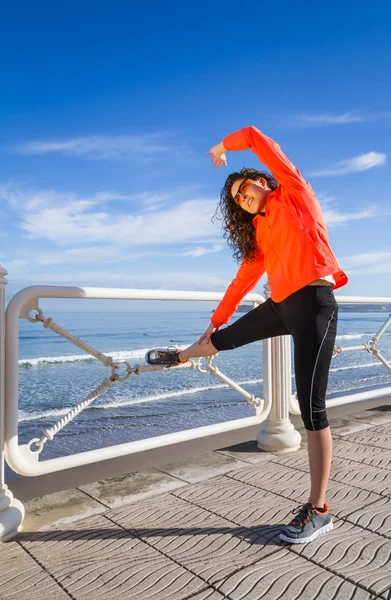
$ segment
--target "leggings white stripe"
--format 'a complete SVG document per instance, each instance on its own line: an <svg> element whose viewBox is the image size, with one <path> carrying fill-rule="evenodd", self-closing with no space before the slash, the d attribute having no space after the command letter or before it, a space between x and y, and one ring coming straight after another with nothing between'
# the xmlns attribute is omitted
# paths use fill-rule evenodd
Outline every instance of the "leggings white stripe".
<svg viewBox="0 0 391 600"><path fill-rule="evenodd" d="M313 371L311 383L310 398L310 416L313 429L314 431L314 425L312 417L313 412L321 412L319 411L312 411L312 398L313 388L315 373L319 357L323 344L328 332L330 324L334 316L334 315L336 308L335 308L328 322L326 330L320 346L318 352L315 363Z"/></svg>

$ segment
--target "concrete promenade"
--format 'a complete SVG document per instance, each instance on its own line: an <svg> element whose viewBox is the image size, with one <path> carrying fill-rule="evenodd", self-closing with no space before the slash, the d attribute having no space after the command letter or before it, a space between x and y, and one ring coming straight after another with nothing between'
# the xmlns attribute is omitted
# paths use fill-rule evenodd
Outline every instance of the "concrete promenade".
<svg viewBox="0 0 391 600"><path fill-rule="evenodd" d="M280 527L293 518L291 511L308 500L309 478L305 442L299 451L287 454L258 452L254 442L198 456L181 464L162 465L142 473L133 473L27 502L24 529L15 540L0 545L0 600L191 600L256 600L299 599L338 600L391 599L391 411L384 407L331 421L334 444L331 478L327 498L334 521L334 530L309 544L291 546L279 540Z"/></svg>

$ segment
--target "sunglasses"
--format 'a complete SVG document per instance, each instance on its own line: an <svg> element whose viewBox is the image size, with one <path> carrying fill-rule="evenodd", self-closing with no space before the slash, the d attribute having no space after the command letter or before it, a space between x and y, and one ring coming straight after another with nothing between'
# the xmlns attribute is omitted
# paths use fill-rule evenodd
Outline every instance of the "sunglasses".
<svg viewBox="0 0 391 600"><path fill-rule="evenodd" d="M246 180L243 180L239 187L237 192L235 195L234 199L235 203L240 204L243 199L242 196L245 190L244 189L245 184L248 182L252 182L254 180L248 179L244 179Z"/></svg>

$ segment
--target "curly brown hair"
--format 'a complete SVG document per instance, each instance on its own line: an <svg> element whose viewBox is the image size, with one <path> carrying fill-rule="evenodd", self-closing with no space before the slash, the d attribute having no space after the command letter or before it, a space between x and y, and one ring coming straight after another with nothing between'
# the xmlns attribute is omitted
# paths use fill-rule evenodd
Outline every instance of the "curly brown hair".
<svg viewBox="0 0 391 600"><path fill-rule="evenodd" d="M220 198L214 217L222 221L224 232L224 238L226 238L229 246L233 251L234 258L239 262L244 259L250 262L255 261L257 250L255 239L255 228L252 222L255 216L247 212L240 207L234 200L231 193L231 188L234 182L239 179L250 179L257 180L261 177L265 178L270 189L275 190L279 185L276 179L269 173L260 171L250 168L244 168L239 172L233 172L227 178L221 191Z"/></svg>

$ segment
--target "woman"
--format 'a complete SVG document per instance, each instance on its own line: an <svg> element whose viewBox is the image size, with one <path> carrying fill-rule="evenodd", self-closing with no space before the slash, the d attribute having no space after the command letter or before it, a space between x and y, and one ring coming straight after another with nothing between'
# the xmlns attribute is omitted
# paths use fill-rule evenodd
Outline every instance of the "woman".
<svg viewBox="0 0 391 600"><path fill-rule="evenodd" d="M326 412L325 400L329 369L336 335L338 308L332 290L347 283L347 277L340 267L329 245L326 226L319 203L310 185L282 152L277 144L254 127L248 127L229 135L209 151L215 168L226 164L225 152L230 151L251 149L274 175L248 168L229 175L222 190L220 203L226 235L236 257L242 261L236 277L230 285L212 317L209 327L195 344L184 350L174 348L150 350L147 354L147 363L173 365L195 357L207 356L259 340L282 335L293 335L295 374L298 400L307 437L311 484L308 502L297 509L298 514L280 533L280 539L293 543L305 543L332 529L333 525L325 498L329 478L332 454L332 439ZM266 270L271 291L271 298L227 327L220 329L221 325L226 324L245 295L252 290Z"/></svg>

